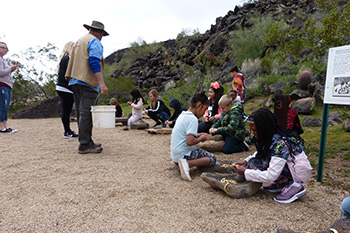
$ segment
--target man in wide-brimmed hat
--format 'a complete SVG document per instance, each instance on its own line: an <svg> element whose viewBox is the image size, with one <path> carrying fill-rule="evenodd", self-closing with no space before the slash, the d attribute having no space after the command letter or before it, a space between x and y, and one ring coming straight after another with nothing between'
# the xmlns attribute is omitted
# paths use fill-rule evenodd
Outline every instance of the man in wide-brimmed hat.
<svg viewBox="0 0 350 233"><path fill-rule="evenodd" d="M103 77L103 47L101 41L102 37L109 35L105 30L103 23L93 20L91 26L84 24L84 27L89 30L89 33L84 36L77 41L74 46L65 76L69 81L69 85L73 90L78 122L79 132L79 146L78 153L82 154L91 153L99 153L103 151L100 143L95 143L92 139L92 116L90 111L98 96L99 88L102 94L108 94L108 89L105 84Z"/></svg>

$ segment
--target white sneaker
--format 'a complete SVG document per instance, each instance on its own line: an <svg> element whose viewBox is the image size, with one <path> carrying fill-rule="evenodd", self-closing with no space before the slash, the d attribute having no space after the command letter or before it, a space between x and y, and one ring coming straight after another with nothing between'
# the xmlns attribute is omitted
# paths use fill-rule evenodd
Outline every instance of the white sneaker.
<svg viewBox="0 0 350 233"><path fill-rule="evenodd" d="M181 177L185 180L191 181L192 179L189 173L190 169L189 170L189 166L186 160L184 159L179 159L178 161L179 169L180 167Z"/></svg>

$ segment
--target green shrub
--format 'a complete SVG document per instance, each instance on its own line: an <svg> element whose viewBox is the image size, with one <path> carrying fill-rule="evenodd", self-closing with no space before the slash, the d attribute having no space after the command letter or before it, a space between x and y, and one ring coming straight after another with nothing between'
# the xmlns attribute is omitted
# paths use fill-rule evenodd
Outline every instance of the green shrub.
<svg viewBox="0 0 350 233"><path fill-rule="evenodd" d="M104 80L108 89L108 94L106 95L100 95L99 100L99 104L108 104L110 99L113 98L117 98L118 102L123 103L124 103L130 100L130 92L134 87L135 89L135 82L128 76L120 76L117 78L113 78L109 76L108 76L104 78Z"/></svg>
<svg viewBox="0 0 350 233"><path fill-rule="evenodd" d="M134 61L139 57L148 54L156 52L158 50L165 50L165 49L162 44L163 43L159 43L153 42L155 43L148 44L143 40L139 37L138 40L130 44L130 48L127 49L124 54L122 59L118 63L114 65L113 70L120 70L125 69L131 66ZM109 67L105 68L107 69L106 74L110 73Z"/></svg>
<svg viewBox="0 0 350 233"><path fill-rule="evenodd" d="M200 36L201 35L199 31L199 29L193 29L193 30L189 28L183 28L181 32L179 33L178 34L176 38L175 43L180 47L184 45L191 39L193 39Z"/></svg>
<svg viewBox="0 0 350 233"><path fill-rule="evenodd" d="M237 61L238 65L242 64L245 60L249 59L253 59L257 58L261 56L265 45L265 39L273 23L272 17L257 16L250 19L249 24L253 25L249 28L240 28L237 30L230 32L228 40L228 44L232 51L232 60Z"/></svg>

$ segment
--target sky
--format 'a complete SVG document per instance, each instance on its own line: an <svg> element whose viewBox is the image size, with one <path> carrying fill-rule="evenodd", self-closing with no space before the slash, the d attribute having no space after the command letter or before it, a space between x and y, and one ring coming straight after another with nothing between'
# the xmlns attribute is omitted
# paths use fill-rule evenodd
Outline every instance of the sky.
<svg viewBox="0 0 350 233"><path fill-rule="evenodd" d="M8 57L15 53L20 53L31 47L45 46L49 43L53 44L58 48L57 55L59 55L65 44L69 41L76 41L88 32L83 26L83 24L91 25L93 20L101 21L105 26L105 30L111 35L102 38L102 43L104 47L104 58L115 51L129 47L132 42L138 41L139 38L149 43L165 41L169 39L174 39L183 29L198 30L203 33L210 29L211 25L216 25L216 18L225 16L230 10L234 10L236 5L241 6L243 1L239 0L119 0L108 1L104 0L95 1L87 0L82 1L66 0L55 1L39 0L2 1L0 36L0 41L4 41L9 47Z"/></svg>

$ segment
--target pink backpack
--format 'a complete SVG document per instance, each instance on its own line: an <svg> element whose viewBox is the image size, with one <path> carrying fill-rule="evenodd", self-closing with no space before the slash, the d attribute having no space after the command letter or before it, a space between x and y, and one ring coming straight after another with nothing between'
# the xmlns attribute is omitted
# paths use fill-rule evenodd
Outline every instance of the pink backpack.
<svg viewBox="0 0 350 233"><path fill-rule="evenodd" d="M303 150L302 153L298 154L294 154L290 153L287 160L287 164L292 175L294 181L297 182L307 182L311 174L312 168L307 156ZM287 145L289 144L286 141Z"/></svg>

